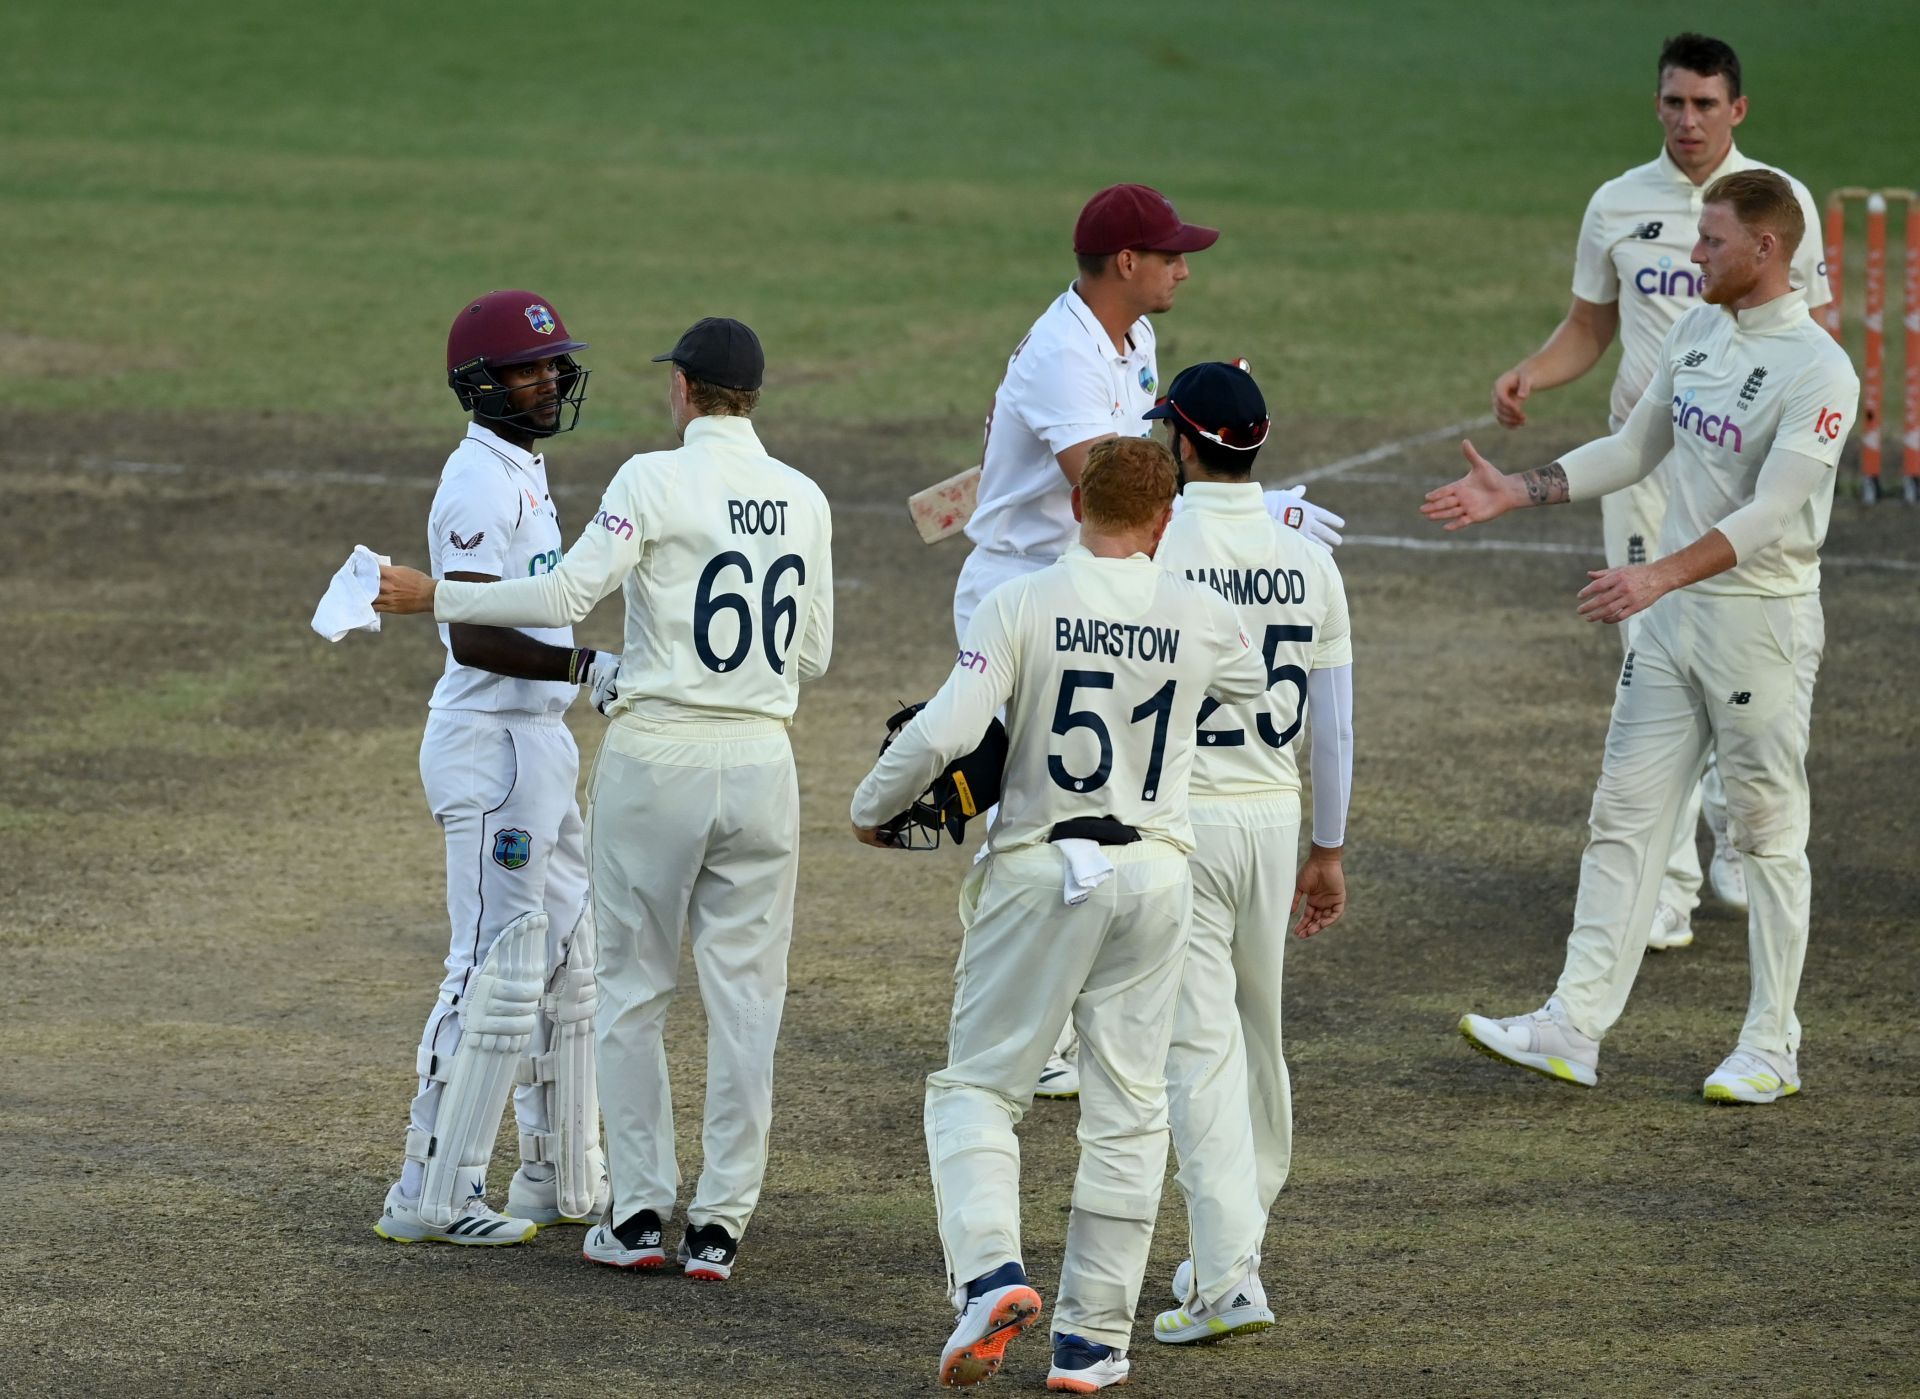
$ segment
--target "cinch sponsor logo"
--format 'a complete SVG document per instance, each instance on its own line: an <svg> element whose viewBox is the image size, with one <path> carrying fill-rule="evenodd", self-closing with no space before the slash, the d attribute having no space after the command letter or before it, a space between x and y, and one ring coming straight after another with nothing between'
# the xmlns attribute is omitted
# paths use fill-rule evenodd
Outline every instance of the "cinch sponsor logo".
<svg viewBox="0 0 1920 1399"><path fill-rule="evenodd" d="M957 652L956 667L973 670L984 674L988 668L987 659L983 653L976 651L964 651Z"/></svg>
<svg viewBox="0 0 1920 1399"><path fill-rule="evenodd" d="M557 567L561 557L561 550L552 549L543 553L536 553L530 558L527 571L530 576L552 571Z"/></svg>
<svg viewBox="0 0 1920 1399"><path fill-rule="evenodd" d="M1693 390L1684 397L1676 396L1672 399L1672 421L1678 430L1690 432L1713 445L1727 446L1731 438L1731 452L1740 454L1743 443L1741 429L1729 419L1717 414L1707 414L1701 406L1693 402Z"/></svg>
<svg viewBox="0 0 1920 1399"><path fill-rule="evenodd" d="M630 520L611 514L602 508L595 516L595 523L624 538L631 539L633 535L633 528Z"/></svg>
<svg viewBox="0 0 1920 1399"><path fill-rule="evenodd" d="M1674 265L1672 257L1661 257L1656 266L1642 268L1634 274L1633 282L1637 290L1643 294L1652 295L1697 296L1701 281L1700 274Z"/></svg>

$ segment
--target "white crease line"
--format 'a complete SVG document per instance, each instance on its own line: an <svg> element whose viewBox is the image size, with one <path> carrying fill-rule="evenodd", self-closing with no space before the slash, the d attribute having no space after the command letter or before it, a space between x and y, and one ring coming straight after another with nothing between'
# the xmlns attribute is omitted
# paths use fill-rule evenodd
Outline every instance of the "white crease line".
<svg viewBox="0 0 1920 1399"><path fill-rule="evenodd" d="M1596 546L1550 541L1533 541L1502 539L1437 538L1367 535L1346 532L1343 538L1342 548L1353 546L1389 548L1425 552L1497 552L1584 556L1592 558L1598 565L1602 560L1602 550ZM1898 559L1823 554L1819 560L1824 566L1920 572L1920 562Z"/></svg>
<svg viewBox="0 0 1920 1399"><path fill-rule="evenodd" d="M1289 479L1285 484L1289 486L1300 485L1342 474L1354 468L1390 459L1411 448L1445 440L1494 424L1496 420L1490 413L1382 444L1357 454L1309 470Z"/></svg>
<svg viewBox="0 0 1920 1399"><path fill-rule="evenodd" d="M1429 552L1499 552L1600 557L1598 548L1568 543L1495 539L1436 539L1345 533L1343 544ZM1391 442L1312 470L1288 482L1299 485L1391 457L1411 447L1439 441L1495 422L1490 414ZM307 472L271 468L252 473L255 478L298 484L308 483L433 488L438 478L333 471ZM84 458L79 462L84 468L125 474L184 475L189 468L178 464ZM1920 573L1920 563L1901 559L1823 555L1823 565ZM904 503L865 501L836 501L830 506L835 513L895 516L909 515Z"/></svg>

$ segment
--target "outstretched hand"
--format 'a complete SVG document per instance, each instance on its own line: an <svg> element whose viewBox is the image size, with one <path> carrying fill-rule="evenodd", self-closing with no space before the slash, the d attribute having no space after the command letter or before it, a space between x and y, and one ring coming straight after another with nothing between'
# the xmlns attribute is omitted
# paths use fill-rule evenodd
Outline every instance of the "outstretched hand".
<svg viewBox="0 0 1920 1399"><path fill-rule="evenodd" d="M1467 439L1460 444L1470 467L1466 475L1427 494L1420 512L1428 518L1443 523L1445 530L1454 531L1494 519L1513 508L1514 502L1507 476L1481 455Z"/></svg>
<svg viewBox="0 0 1920 1399"><path fill-rule="evenodd" d="M382 564L380 568L380 591L371 605L376 612L393 614L430 613L433 609L436 580L410 567Z"/></svg>

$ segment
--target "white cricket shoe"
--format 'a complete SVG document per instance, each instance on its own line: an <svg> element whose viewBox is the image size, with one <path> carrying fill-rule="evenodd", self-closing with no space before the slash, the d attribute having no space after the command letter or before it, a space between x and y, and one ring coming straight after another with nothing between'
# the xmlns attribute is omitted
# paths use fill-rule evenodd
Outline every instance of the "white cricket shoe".
<svg viewBox="0 0 1920 1399"><path fill-rule="evenodd" d="M432 1241L464 1246L498 1247L523 1243L533 1238L539 1229L534 1221L493 1211L479 1193L469 1198L445 1228L429 1225L418 1213L418 1198L404 1197L397 1183L388 1191L381 1217L372 1228L382 1238L401 1243Z"/></svg>
<svg viewBox="0 0 1920 1399"><path fill-rule="evenodd" d="M1213 1343L1235 1335L1262 1331L1272 1326L1275 1320L1256 1272L1251 1270L1212 1307L1198 1300L1158 1314L1154 1326L1155 1340L1169 1344Z"/></svg>
<svg viewBox="0 0 1920 1399"><path fill-rule="evenodd" d="M1703 1086L1703 1097L1710 1102L1766 1104L1799 1093L1800 1085L1796 1055L1781 1056L1737 1047L1706 1080Z"/></svg>
<svg viewBox="0 0 1920 1399"><path fill-rule="evenodd" d="M968 1387L989 1379L1001 1367L1008 1344L1032 1325L1042 1312L1042 1302L1036 1290L1022 1282L995 1288L967 1301L942 1352L939 1376L944 1387Z"/></svg>
<svg viewBox="0 0 1920 1399"><path fill-rule="evenodd" d="M1729 846L1716 844L1709 869L1709 883L1714 894L1723 904L1740 911L1748 910L1748 899L1743 862L1738 852Z"/></svg>
<svg viewBox="0 0 1920 1399"><path fill-rule="evenodd" d="M1648 936L1648 951L1662 951L1683 948L1691 944L1694 936L1687 916L1665 902L1660 902L1656 908Z"/></svg>
<svg viewBox="0 0 1920 1399"><path fill-rule="evenodd" d="M1176 1305L1183 1305L1190 1299L1193 1283L1193 1260L1189 1258L1184 1260L1176 1267L1172 1280L1173 1299Z"/></svg>
<svg viewBox="0 0 1920 1399"><path fill-rule="evenodd" d="M583 1239L582 1254L587 1261L613 1267L642 1270L660 1268L666 1264L662 1223L654 1210L641 1210L616 1227L605 1222L594 1225Z"/></svg>
<svg viewBox="0 0 1920 1399"><path fill-rule="evenodd" d="M1496 1019L1470 1014L1463 1016L1458 1026L1460 1033L1480 1052L1547 1076L1590 1087L1597 1081L1598 1042L1577 1030L1567 1020L1556 999L1550 999L1546 1006L1530 1014Z"/></svg>
<svg viewBox="0 0 1920 1399"><path fill-rule="evenodd" d="M1091 1341L1072 1333L1053 1333L1053 1356L1046 1384L1048 1391L1088 1394L1110 1386L1128 1383L1130 1366L1124 1350Z"/></svg>
<svg viewBox="0 0 1920 1399"><path fill-rule="evenodd" d="M610 1187L604 1171L600 1175L591 1207L581 1216L562 1215L559 1207L557 1177L550 1172L544 1180L528 1179L528 1167L523 1164L515 1173L509 1185L506 1208L510 1215L531 1220L544 1227L557 1224L574 1225L589 1225L604 1216L609 1205Z"/></svg>
<svg viewBox="0 0 1920 1399"><path fill-rule="evenodd" d="M1050 1057L1040 1074L1035 1089L1035 1097L1050 1099L1076 1099L1080 1090L1079 1076L1076 1064L1069 1058L1059 1055Z"/></svg>

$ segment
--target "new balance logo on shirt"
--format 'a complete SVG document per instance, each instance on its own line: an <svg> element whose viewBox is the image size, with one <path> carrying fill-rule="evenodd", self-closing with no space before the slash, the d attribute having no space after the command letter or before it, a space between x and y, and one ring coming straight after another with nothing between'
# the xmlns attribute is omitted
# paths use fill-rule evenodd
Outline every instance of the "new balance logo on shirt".
<svg viewBox="0 0 1920 1399"><path fill-rule="evenodd" d="M1751 698L1751 692L1741 691L1735 691L1730 694L1728 702L1735 705L1747 705Z"/></svg>
<svg viewBox="0 0 1920 1399"><path fill-rule="evenodd" d="M1709 356L1705 351L1694 350L1687 353L1683 356L1682 363L1685 367L1694 368L1704 363Z"/></svg>
<svg viewBox="0 0 1920 1399"><path fill-rule="evenodd" d="M1649 240L1657 239L1660 235L1663 227L1663 221L1651 221L1639 224L1634 230L1631 236L1636 239Z"/></svg>

